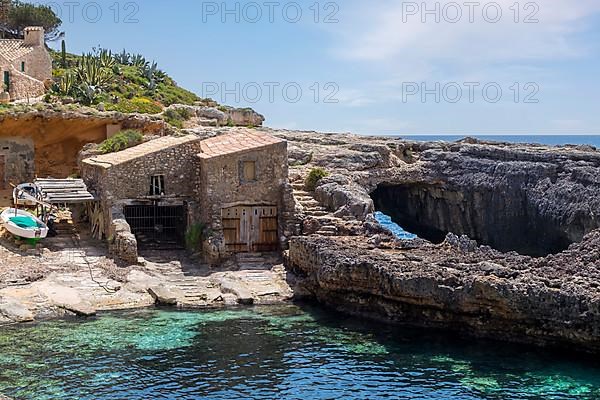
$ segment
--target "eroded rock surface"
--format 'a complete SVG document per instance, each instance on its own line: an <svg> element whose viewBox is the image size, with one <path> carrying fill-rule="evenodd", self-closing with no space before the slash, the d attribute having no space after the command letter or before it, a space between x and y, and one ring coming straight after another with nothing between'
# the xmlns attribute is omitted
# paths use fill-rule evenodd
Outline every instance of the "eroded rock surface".
<svg viewBox="0 0 600 400"><path fill-rule="evenodd" d="M579 350L600 352L600 160L600 152L589 146L549 146L483 142L472 139L454 143L440 142L422 143L393 138L373 138L350 135L327 135L310 132L272 131L289 141L291 177L301 183L313 167L325 168L331 175L322 179L313 196L332 213L324 217L336 223L339 235L327 239L321 235L292 238L288 265L298 276L295 291L297 295L309 296L342 311L412 325L453 329L467 334L542 344L575 345ZM422 238L414 241L398 241L376 224L371 214L375 209L385 212L406 229ZM314 232L312 218L305 218L308 227Z"/></svg>
<svg viewBox="0 0 600 400"><path fill-rule="evenodd" d="M572 246L568 251L552 257L537 259L515 254L504 254L485 247L472 250L457 240L449 240L440 245L427 244L408 250L403 249L392 241L384 242L378 246L362 243L351 237L327 238L315 236L294 238L291 243L289 267L299 276L297 293L303 293L341 311L394 322L425 327L448 328L470 335L547 345L576 345L578 350L600 352L600 233L595 231L587 237L583 243Z"/></svg>

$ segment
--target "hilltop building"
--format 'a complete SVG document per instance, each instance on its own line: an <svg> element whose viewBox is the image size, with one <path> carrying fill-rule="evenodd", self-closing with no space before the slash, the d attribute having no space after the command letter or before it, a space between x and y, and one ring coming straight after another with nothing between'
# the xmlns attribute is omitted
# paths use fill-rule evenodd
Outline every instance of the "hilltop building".
<svg viewBox="0 0 600 400"><path fill-rule="evenodd" d="M29 27L24 29L24 39L0 39L0 69L2 81L2 86L0 91L9 93L11 101L38 97L43 95L46 90L44 82L52 78L52 60L45 46L44 31L43 27Z"/></svg>

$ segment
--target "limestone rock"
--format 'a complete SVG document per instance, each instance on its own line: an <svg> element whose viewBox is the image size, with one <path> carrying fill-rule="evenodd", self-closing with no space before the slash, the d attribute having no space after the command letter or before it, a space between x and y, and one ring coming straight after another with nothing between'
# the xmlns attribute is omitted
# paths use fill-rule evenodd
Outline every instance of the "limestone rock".
<svg viewBox="0 0 600 400"><path fill-rule="evenodd" d="M73 313L78 316L83 317L90 317L96 315L97 311L89 302L82 301L82 302L74 304L65 304L61 305L61 309L62 308Z"/></svg>
<svg viewBox="0 0 600 400"><path fill-rule="evenodd" d="M34 316L32 312L24 305L16 299L7 297L2 297L4 298L0 298L0 315L9 320L13 322L29 322L34 320Z"/></svg>
<svg viewBox="0 0 600 400"><path fill-rule="evenodd" d="M170 306L177 305L178 301L177 300L177 296L170 290L166 286L162 285L157 285L159 286L154 286L148 289L148 293L154 298L157 304Z"/></svg>
<svg viewBox="0 0 600 400"><path fill-rule="evenodd" d="M252 293L245 283L239 280L228 278L222 278L219 283L222 293L227 294L231 294L235 295L239 304L250 305L254 303L254 298Z"/></svg>

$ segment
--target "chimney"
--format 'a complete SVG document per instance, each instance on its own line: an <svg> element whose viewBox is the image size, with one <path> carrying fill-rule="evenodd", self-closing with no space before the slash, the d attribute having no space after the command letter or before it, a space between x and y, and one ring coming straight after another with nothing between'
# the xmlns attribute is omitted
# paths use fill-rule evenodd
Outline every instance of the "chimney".
<svg viewBox="0 0 600 400"><path fill-rule="evenodd" d="M24 30L24 41L25 45L34 46L42 46L45 44L44 27L26 27Z"/></svg>

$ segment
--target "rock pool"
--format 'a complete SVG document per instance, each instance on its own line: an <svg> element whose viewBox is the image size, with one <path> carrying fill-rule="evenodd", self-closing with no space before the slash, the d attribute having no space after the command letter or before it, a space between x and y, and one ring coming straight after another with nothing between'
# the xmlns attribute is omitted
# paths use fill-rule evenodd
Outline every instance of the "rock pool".
<svg viewBox="0 0 600 400"><path fill-rule="evenodd" d="M172 311L155 309L103 314L92 320L57 320L26 326L5 327L0 330L0 392L18 399L361 399L407 398L417 399L600 399L600 366L574 357L566 358L547 351L486 341L460 340L439 332L435 333L389 326L325 311L308 305L290 305L214 311Z"/></svg>

